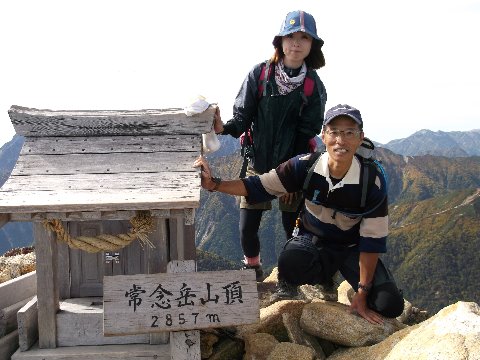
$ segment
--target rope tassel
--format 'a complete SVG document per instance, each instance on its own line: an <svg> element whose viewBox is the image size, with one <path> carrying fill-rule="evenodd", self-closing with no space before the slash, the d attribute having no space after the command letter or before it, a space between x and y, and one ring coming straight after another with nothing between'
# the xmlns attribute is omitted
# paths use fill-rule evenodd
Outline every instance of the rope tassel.
<svg viewBox="0 0 480 360"><path fill-rule="evenodd" d="M143 249L145 244L151 248L155 247L153 243L149 240L148 235L153 232L153 220L149 211L138 211L136 216L129 220L133 228L128 234L100 234L95 237L83 236L72 238L65 229L61 220L57 219L47 219L44 223L45 228L55 233L58 240L65 242L70 248L83 250L90 253L94 253L102 251L113 251L118 250L128 245L138 238Z"/></svg>

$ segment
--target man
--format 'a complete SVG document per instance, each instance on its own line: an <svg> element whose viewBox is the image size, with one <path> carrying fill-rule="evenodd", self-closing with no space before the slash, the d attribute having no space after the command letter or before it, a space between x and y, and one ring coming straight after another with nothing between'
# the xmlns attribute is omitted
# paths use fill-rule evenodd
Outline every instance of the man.
<svg viewBox="0 0 480 360"><path fill-rule="evenodd" d="M364 138L362 117L360 111L348 105L337 105L326 112L321 137L327 149L312 166L309 161L310 155L301 155L288 160L266 174L230 181L224 181L213 177L206 161L202 158L197 159L193 166L201 166L202 187L210 191L218 191L234 195L246 196L247 200L252 203L266 200L304 189L305 205L299 219L298 234L288 241L278 259L279 280L277 292L271 296L275 300L297 297L297 286L304 284L327 284L338 269L356 292L351 303L351 309L371 323L382 323L382 317L397 317L403 310L403 298L390 272L379 258L379 254L386 252L386 240L388 233L388 207L385 177L377 167L359 157L356 153ZM313 171L309 175L309 164ZM365 184L367 191L363 191Z"/></svg>

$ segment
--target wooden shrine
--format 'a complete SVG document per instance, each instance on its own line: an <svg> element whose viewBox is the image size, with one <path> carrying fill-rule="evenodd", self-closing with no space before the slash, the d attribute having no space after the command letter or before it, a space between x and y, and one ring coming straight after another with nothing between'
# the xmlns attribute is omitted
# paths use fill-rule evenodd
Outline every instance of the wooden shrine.
<svg viewBox="0 0 480 360"><path fill-rule="evenodd" d="M103 335L102 300L104 275L127 275L165 273L170 260L190 260L195 258L194 229L194 209L200 205L200 183L198 170L191 166L202 150L202 133L208 133L212 128L215 106L210 106L205 112L188 117L179 109L126 111L51 111L12 106L9 114L16 133L26 138L16 165L9 179L0 190L0 226L10 221L33 221L37 264L37 302L29 305L38 308L38 341L29 338L28 322L22 325L26 346L15 353L11 359L103 359L104 352L111 359L144 358L171 359L167 348L168 333L139 334L107 337ZM62 230L70 236L65 239L74 243L79 239L103 239L105 234L118 238L124 235L132 236L132 220L141 216L149 218L151 228L146 232L151 245L136 239L123 248L91 252L81 250L56 239Z"/></svg>

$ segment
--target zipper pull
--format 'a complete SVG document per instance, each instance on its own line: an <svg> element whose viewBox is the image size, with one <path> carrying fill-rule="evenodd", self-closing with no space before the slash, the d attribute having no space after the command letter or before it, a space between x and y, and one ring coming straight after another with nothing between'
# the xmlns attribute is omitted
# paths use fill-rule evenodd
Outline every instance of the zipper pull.
<svg viewBox="0 0 480 360"><path fill-rule="evenodd" d="M295 225L295 227L292 233L292 235L293 237L297 237L299 233L300 220L299 216L296 220Z"/></svg>

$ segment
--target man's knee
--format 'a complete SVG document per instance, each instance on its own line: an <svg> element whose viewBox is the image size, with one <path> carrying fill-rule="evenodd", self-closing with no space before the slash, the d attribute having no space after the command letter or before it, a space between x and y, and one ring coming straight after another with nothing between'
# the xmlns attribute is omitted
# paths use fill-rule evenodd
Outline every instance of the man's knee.
<svg viewBox="0 0 480 360"><path fill-rule="evenodd" d="M288 241L280 255L279 254L278 265L279 278L286 281L291 284L295 285L310 284L316 284L321 282L320 278L322 271L320 262L318 260L318 251L309 238L299 236Z"/></svg>
<svg viewBox="0 0 480 360"><path fill-rule="evenodd" d="M402 314L404 307L404 301L403 296L401 292L396 286L393 282L387 282L373 287L371 291L372 291L368 298L369 306L380 314L388 318L393 318L397 317Z"/></svg>

